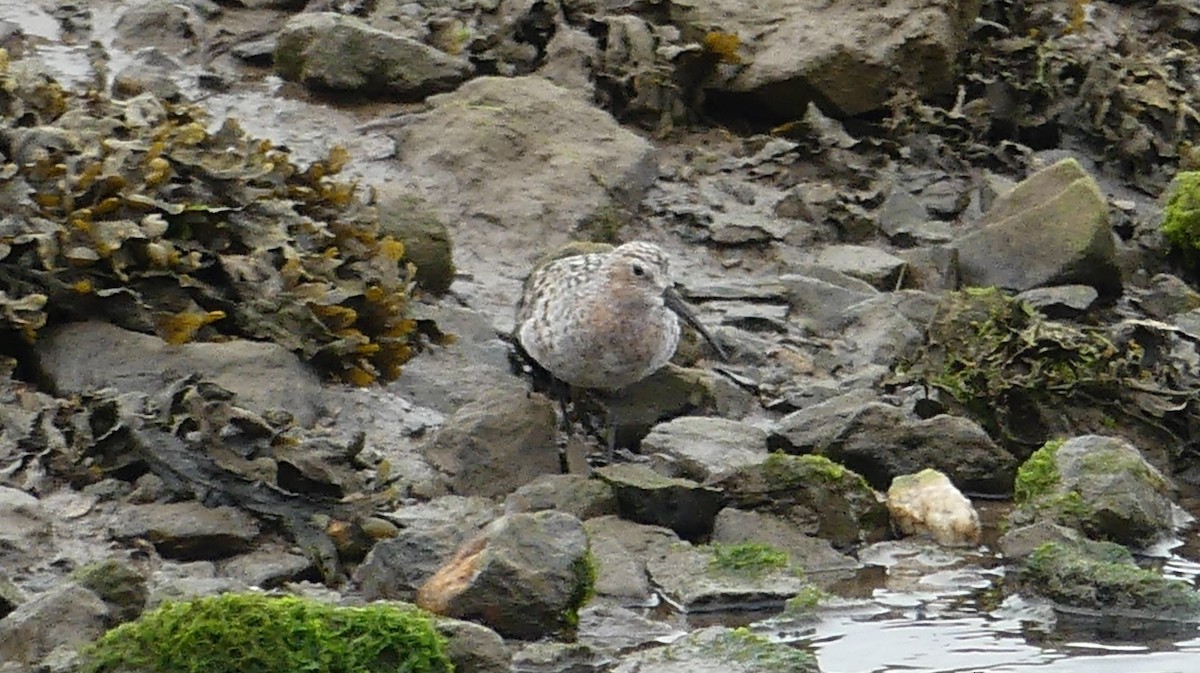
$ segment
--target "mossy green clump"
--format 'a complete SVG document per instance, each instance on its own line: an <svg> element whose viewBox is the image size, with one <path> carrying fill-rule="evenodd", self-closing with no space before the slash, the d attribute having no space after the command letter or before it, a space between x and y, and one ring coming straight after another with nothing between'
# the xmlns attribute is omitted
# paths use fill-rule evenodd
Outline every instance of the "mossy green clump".
<svg viewBox="0 0 1200 673"><path fill-rule="evenodd" d="M584 555L574 562L572 568L576 579L575 588L566 613L563 618L563 623L570 629L574 629L578 626L579 618L579 610L588 604L594 595L597 576L597 563L589 545L589 549Z"/></svg>
<svg viewBox="0 0 1200 673"><path fill-rule="evenodd" d="M793 616L799 616L812 613L833 595L813 585L809 585L785 602L785 614Z"/></svg>
<svg viewBox="0 0 1200 673"><path fill-rule="evenodd" d="M1019 468L1014 485L1014 499L1016 503L1021 504L1049 493L1060 481L1060 476L1055 457L1056 452L1065 443L1061 438L1047 442L1030 456Z"/></svg>
<svg viewBox="0 0 1200 673"><path fill-rule="evenodd" d="M430 618L418 609L379 603L364 607L338 607L298 597L273 597L256 594L227 594L190 601L166 604L136 620L113 629L83 653L82 673L130 672L143 673L345 673L453 673L443 637L437 633Z"/></svg>
<svg viewBox="0 0 1200 673"><path fill-rule="evenodd" d="M1090 542L1085 546L1075 547L1055 542L1049 542L1038 547L1027 560L1021 574L1022 581L1033 591L1063 605L1079 608L1103 610L1137 610L1168 618L1200 615L1200 594L1186 583L1167 579L1160 573L1137 566L1128 550L1121 545L1103 542Z"/></svg>
<svg viewBox="0 0 1200 673"><path fill-rule="evenodd" d="M1171 244L1193 259L1200 255L1200 171L1185 171L1178 173L1175 177L1164 212L1162 227L1163 234Z"/></svg>
<svg viewBox="0 0 1200 673"><path fill-rule="evenodd" d="M995 288L970 288L946 296L927 328L924 346L897 368L894 383L914 383L939 390L964 407L996 435L1023 436L1012 427L1027 424L1034 408L1072 399L1103 401L1119 399L1131 382L1141 381L1143 349L1133 340L1118 348L1103 330L1050 320L1025 302L1016 299Z"/></svg>
<svg viewBox="0 0 1200 673"><path fill-rule="evenodd" d="M713 558L709 561L709 568L714 571L756 577L760 577L775 571L787 569L790 565L790 557L787 552L763 543L747 542L734 544L714 544L707 546Z"/></svg>
<svg viewBox="0 0 1200 673"><path fill-rule="evenodd" d="M802 486L810 487L818 481L830 484L840 483L848 475L855 476L864 488L870 487L860 475L850 471L844 466L824 456L816 454L806 454L797 456L776 452L770 455L763 463L763 475L774 488L794 488Z"/></svg>
<svg viewBox="0 0 1200 673"><path fill-rule="evenodd" d="M817 661L811 653L782 643L775 643L765 637L753 633L745 627L740 627L718 635L706 644L705 649L711 652L712 658L718 661L725 660L748 666L750 670L777 673L816 673L818 669Z"/></svg>

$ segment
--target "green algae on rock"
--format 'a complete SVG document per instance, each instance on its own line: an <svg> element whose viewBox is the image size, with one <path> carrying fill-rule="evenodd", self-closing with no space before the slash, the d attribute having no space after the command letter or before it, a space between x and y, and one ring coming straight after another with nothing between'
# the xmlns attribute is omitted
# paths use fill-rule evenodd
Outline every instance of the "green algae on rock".
<svg viewBox="0 0 1200 673"><path fill-rule="evenodd" d="M1158 572L1137 566L1128 550L1114 543L1090 542L1074 546L1050 541L1038 547L1030 556L1020 574L1021 582L1031 590L1067 607L1098 610L1105 612L1133 613L1157 619L1193 619L1200 615L1200 594L1185 583L1168 579Z"/></svg>
<svg viewBox="0 0 1200 673"><path fill-rule="evenodd" d="M790 558L787 552L763 543L748 542L733 544L714 544L707 546L713 557L708 566L714 571L756 576L788 568L790 564Z"/></svg>
<svg viewBox="0 0 1200 673"><path fill-rule="evenodd" d="M1145 460L1136 447L1120 439L1093 435L1050 441L1032 455L1019 469L1014 488L1014 497L1017 507L1009 516L1010 525L1022 526L1042 519L1079 530L1092 538L1134 545L1150 544L1170 534L1173 526L1172 504L1169 496L1173 488L1169 480Z"/></svg>
<svg viewBox="0 0 1200 673"><path fill-rule="evenodd" d="M359 385L395 378L417 344L417 322L406 314L413 271L401 242L382 234L375 208L358 195L357 183L335 179L349 157L340 147L307 167L296 166L286 149L248 135L230 118L213 132L201 107L160 100L149 94L118 102L96 90L74 95L26 63L0 54L0 139L9 162L0 166L6 179L0 193L9 213L0 226L0 330L31 340L46 322L97 317L140 332L154 332L171 343L232 337L272 340L297 353L327 375Z"/></svg>
<svg viewBox="0 0 1200 673"><path fill-rule="evenodd" d="M1170 190L1168 200L1163 212L1162 230L1163 234L1171 244L1183 252L1191 259L1195 260L1200 253L1200 171L1185 171L1177 174Z"/></svg>
<svg viewBox="0 0 1200 673"><path fill-rule="evenodd" d="M82 672L137 671L145 673L242 673L246 671L289 673L300 671L351 673L379 673L401 670L416 673L449 673L453 670L444 641L428 615L410 606L380 603L364 607L337 607L293 596L275 597L257 594L228 594L168 604L110 631L84 652Z"/></svg>
<svg viewBox="0 0 1200 673"><path fill-rule="evenodd" d="M769 511L816 528L816 536L829 540L835 547L846 548L865 542L878 541L888 534L889 512L876 493L861 475L824 456L812 454L797 456L774 452L760 463L731 470L707 484L722 489L730 504L741 509Z"/></svg>

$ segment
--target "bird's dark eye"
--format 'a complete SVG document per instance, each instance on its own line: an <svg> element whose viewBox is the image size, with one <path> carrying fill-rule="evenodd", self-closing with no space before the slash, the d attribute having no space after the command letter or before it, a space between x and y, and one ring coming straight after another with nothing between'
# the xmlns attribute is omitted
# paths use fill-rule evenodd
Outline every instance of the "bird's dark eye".
<svg viewBox="0 0 1200 673"><path fill-rule="evenodd" d="M642 266L638 264L634 264L631 269L633 274L636 276L641 277L645 275L645 270Z"/></svg>

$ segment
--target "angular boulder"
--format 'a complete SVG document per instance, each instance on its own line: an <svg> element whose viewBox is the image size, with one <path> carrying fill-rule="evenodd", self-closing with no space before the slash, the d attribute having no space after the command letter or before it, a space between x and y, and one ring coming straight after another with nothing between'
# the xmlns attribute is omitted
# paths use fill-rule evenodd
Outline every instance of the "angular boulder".
<svg viewBox="0 0 1200 673"><path fill-rule="evenodd" d="M1121 292L1122 284L1110 222L1108 202L1096 181L1073 159L1065 159L1028 177L1009 192L998 197L976 230L958 239L954 244L958 251L961 283L970 286L993 286L1016 291L1055 285L1083 284L1093 286L1102 296L1113 297Z"/></svg>
<svg viewBox="0 0 1200 673"><path fill-rule="evenodd" d="M532 640L572 632L578 622L578 610L590 598L595 579L595 569L589 553L588 539L581 522L573 516L559 512L546 511L534 513L506 515L491 524L478 535L461 546L455 556L427 581L417 593L417 605L437 614L479 621L506 637Z"/></svg>

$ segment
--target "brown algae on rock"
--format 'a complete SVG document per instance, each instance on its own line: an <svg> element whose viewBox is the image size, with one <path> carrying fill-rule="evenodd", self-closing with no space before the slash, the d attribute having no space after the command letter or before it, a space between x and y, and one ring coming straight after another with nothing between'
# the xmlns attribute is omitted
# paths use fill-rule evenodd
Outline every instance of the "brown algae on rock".
<svg viewBox="0 0 1200 673"><path fill-rule="evenodd" d="M9 162L0 167L0 197L8 208L0 229L0 329L31 341L47 322L98 317L128 329L156 333L170 343L238 337L273 341L293 351L328 376L359 385L395 378L417 345L417 323L407 313L413 268L400 241L382 234L375 207L360 196L357 183L336 179L349 157L335 146L326 159L302 168L293 163L286 149L247 135L232 118L213 131L200 107L161 100L148 93L119 102L96 90L76 95L23 61L10 61L5 53L0 59L0 139Z"/></svg>

